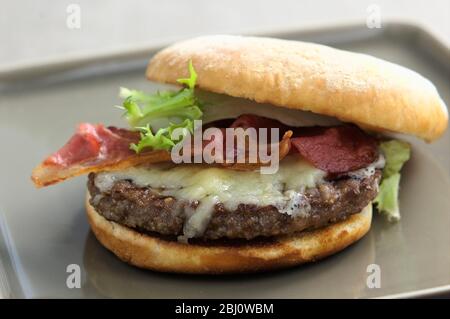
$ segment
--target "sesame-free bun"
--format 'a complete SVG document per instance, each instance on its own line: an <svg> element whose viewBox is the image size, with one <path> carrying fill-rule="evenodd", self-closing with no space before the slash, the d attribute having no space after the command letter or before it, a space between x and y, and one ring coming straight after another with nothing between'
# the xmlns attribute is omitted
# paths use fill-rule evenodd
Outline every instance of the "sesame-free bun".
<svg viewBox="0 0 450 319"><path fill-rule="evenodd" d="M134 266L164 272L203 274L214 274L255 272L288 267L318 260L342 250L365 235L370 228L372 215L372 205L367 206L362 212L351 216L345 220L320 229L287 236L281 236L271 240L263 241L250 241L238 244L222 244L207 242L200 244L189 244L168 240L142 233L106 219L98 213L90 204L88 194L86 202L86 210L89 223L93 232L102 245L112 252L122 260Z"/></svg>
<svg viewBox="0 0 450 319"><path fill-rule="evenodd" d="M222 35L201 37L174 44L156 54L149 63L146 74L148 79L160 82L175 84L177 79L188 76L187 64L191 59L198 74L197 84L200 88L209 91L252 100L262 103L270 103L276 106L302 110L335 117L345 122L351 122L365 128L383 132L394 132L412 134L429 141L434 140L441 136L447 127L448 115L446 106L432 83L417 73L401 66L367 55L340 50L321 45L303 42L259 37L227 36Z"/></svg>

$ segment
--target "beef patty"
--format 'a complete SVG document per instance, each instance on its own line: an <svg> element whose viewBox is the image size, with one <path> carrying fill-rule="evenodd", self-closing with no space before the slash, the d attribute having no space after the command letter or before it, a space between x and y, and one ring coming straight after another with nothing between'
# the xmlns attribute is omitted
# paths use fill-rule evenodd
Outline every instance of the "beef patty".
<svg viewBox="0 0 450 319"><path fill-rule="evenodd" d="M293 233L325 226L344 219L353 214L358 213L376 197L381 176L381 171L377 169L373 175L361 178L346 177L324 182L313 188L306 189L303 194L310 208L307 214L299 214L294 217L288 214L280 212L276 207L241 204L233 211L227 210L222 203L216 204L212 216L202 237L204 239L217 239L222 238L237 239L241 238L250 239L262 236L266 237ZM140 187L127 180L120 180L115 182L110 191L103 193L94 185L95 173L89 175L88 187L91 197L90 202L97 212L107 219L141 231L155 232L162 235L183 235L183 226L186 219L184 209L188 206L195 208L199 203L183 203L173 197L160 195L156 190L149 187Z"/></svg>

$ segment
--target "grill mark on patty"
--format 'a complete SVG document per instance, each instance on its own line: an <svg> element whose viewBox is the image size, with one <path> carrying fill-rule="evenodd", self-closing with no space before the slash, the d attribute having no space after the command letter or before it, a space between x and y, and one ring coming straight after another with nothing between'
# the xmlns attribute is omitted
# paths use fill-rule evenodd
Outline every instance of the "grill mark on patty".
<svg viewBox="0 0 450 319"><path fill-rule="evenodd" d="M282 213L274 206L261 206L241 204L233 211L229 211L220 203L215 205L211 219L201 239L249 239L282 235L323 227L344 219L353 214L358 213L376 197L381 176L381 171L377 169L373 175L363 178L345 177L333 180L326 181L313 188L306 189L303 194L307 200L311 208L307 215L300 215L295 217ZM185 218L184 210L188 204L194 209L200 202L186 203L169 196L163 196L150 187L140 187L127 180L116 181L109 192L103 193L94 185L95 173L90 173L88 181L88 187L91 197L90 203L101 215L107 219L135 229L150 232L155 232L162 235L175 236L182 235Z"/></svg>

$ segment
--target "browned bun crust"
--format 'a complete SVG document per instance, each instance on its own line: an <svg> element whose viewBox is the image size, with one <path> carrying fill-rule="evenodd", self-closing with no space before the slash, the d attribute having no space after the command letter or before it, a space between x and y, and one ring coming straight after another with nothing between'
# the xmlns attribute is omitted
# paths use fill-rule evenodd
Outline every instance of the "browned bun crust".
<svg viewBox="0 0 450 319"><path fill-rule="evenodd" d="M197 84L201 88L209 91L252 100L262 103L270 103L276 106L302 110L335 117L343 121L357 124L365 128L381 131L405 133L415 135L429 141L437 139L446 130L448 119L447 109L434 86L430 81L413 71L395 64L363 54L359 54L310 43L267 38L232 36L206 36L174 44L156 54L149 64L146 74L149 80L175 84L177 79L187 76L187 64L191 59L198 74Z"/></svg>
<svg viewBox="0 0 450 319"><path fill-rule="evenodd" d="M93 232L101 244L118 256L121 260L138 267L164 272L203 274L213 274L255 272L287 267L298 265L303 263L315 261L340 251L358 240L366 234L370 228L372 215L372 205L367 206L361 213L353 215L346 220L318 230L287 236L283 236L266 242L260 242L250 241L244 244L186 244L175 241L171 241L141 233L129 228L108 220L96 212L90 204L88 194L86 202L87 217Z"/></svg>

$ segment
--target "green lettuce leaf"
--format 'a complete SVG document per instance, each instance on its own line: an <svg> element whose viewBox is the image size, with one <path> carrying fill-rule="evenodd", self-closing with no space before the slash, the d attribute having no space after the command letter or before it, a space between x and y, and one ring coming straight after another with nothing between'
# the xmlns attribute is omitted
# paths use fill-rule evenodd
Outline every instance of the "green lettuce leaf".
<svg viewBox="0 0 450 319"><path fill-rule="evenodd" d="M176 128L183 128L184 132L189 132L194 120L201 119L203 115L200 102L194 94L195 84L196 86L197 75L191 61L188 67L190 75L188 78L178 79L178 82L186 86L178 91L164 91L151 94L136 90L132 90L125 88L120 88L120 96L124 99L123 104L120 108L125 110L124 116L128 122L131 128L136 129L141 131L141 139L139 143L131 145L131 148L138 153L146 148L161 149L165 149L170 150L178 141L171 140L171 132Z"/></svg>
<svg viewBox="0 0 450 319"><path fill-rule="evenodd" d="M400 218L398 194L399 194L400 171L406 161L408 161L410 157L410 145L405 142L397 140L391 140L380 143L380 148L385 157L386 163L383 172L383 176L378 194L374 201L377 206L378 211L386 216L389 221L398 221Z"/></svg>
<svg viewBox="0 0 450 319"><path fill-rule="evenodd" d="M185 84L188 88L193 90L195 86L197 78L197 74L193 66L192 61L190 61L188 67L190 75L190 77L189 78L179 79L176 81L181 84Z"/></svg>
<svg viewBox="0 0 450 319"><path fill-rule="evenodd" d="M375 204L377 204L377 208L380 213L385 214L389 221L399 221L400 217L398 198L400 176L399 172L387 178L383 178L383 179L380 185L380 189L378 194L374 201Z"/></svg>
<svg viewBox="0 0 450 319"><path fill-rule="evenodd" d="M141 137L140 141L136 144L132 143L129 148L133 150L137 153L140 153L143 149L148 148L155 150L169 150L178 143L182 141L188 134L193 134L194 125L192 120L186 119L183 123L177 124L171 124L166 128L161 128L154 134L151 129L149 125L142 127L137 128L141 131ZM180 129L181 133L178 138L172 138L172 134L175 129Z"/></svg>
<svg viewBox="0 0 450 319"><path fill-rule="evenodd" d="M400 172L401 169L405 162L409 160L410 156L410 147L409 143L397 140L391 140L389 141L383 142L380 144L380 148L383 153L385 157L386 162L385 166L383 170L383 177L388 177Z"/></svg>

